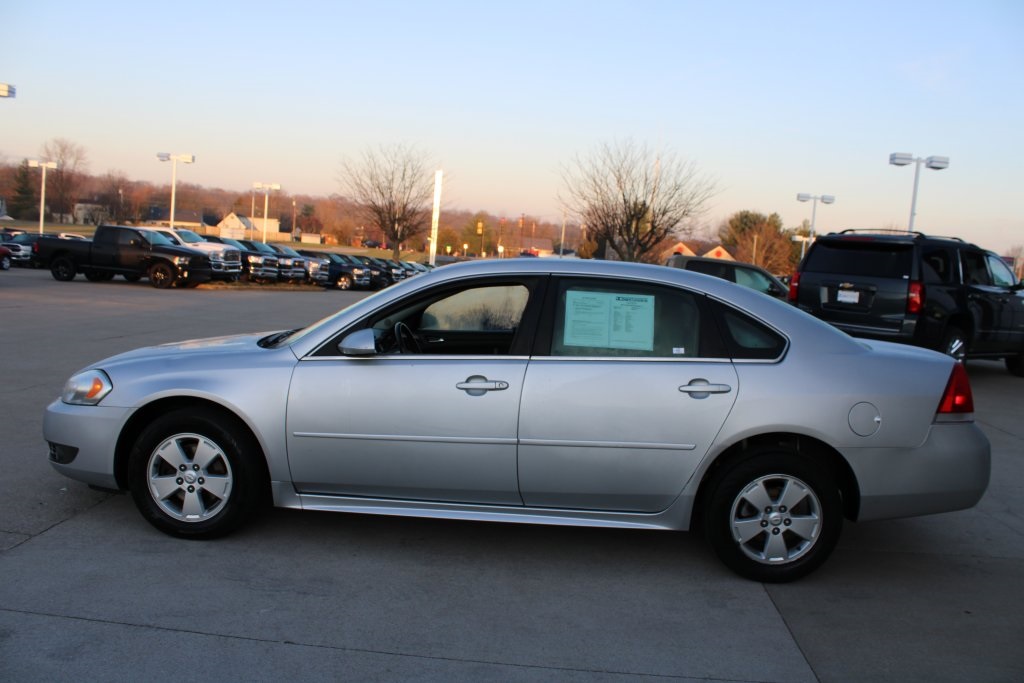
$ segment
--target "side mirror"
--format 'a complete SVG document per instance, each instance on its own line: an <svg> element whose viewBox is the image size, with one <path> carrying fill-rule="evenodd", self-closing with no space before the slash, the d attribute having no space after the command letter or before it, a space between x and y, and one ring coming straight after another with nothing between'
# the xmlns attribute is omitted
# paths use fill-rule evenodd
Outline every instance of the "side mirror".
<svg viewBox="0 0 1024 683"><path fill-rule="evenodd" d="M375 333L372 329L367 328L355 331L345 336L339 343L337 347L340 353L346 356L372 356L377 354Z"/></svg>

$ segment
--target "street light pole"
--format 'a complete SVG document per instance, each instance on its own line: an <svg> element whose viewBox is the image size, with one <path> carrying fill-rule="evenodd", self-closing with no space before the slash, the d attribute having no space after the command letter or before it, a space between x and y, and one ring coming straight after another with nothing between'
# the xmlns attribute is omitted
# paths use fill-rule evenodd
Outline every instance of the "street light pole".
<svg viewBox="0 0 1024 683"><path fill-rule="evenodd" d="M910 216L908 224L908 232L913 232L916 213L916 205L919 182L919 174L922 163L928 168L934 170L941 170L949 167L949 158L941 156L915 157L910 153L891 153L889 159L890 165L903 166L915 163L915 169Z"/></svg>
<svg viewBox="0 0 1024 683"><path fill-rule="evenodd" d="M819 200L824 204L831 204L835 202L835 197L831 195L812 195L805 193L798 193L797 200L801 202L812 201L812 218L810 232L809 241L813 242L816 234L816 205ZM802 242L801 257L802 259L806 249L807 241Z"/></svg>
<svg viewBox="0 0 1024 683"><path fill-rule="evenodd" d="M41 192L40 205L39 228L39 234L42 235L44 230L46 179L47 169L56 169L58 166L56 162L50 161L45 161L29 160L27 164L31 167L37 167L41 168Z"/></svg>
<svg viewBox="0 0 1024 683"><path fill-rule="evenodd" d="M171 155L170 153L162 152L157 154L157 158L162 161L172 161L172 180L170 210L169 222L171 231L174 229L176 194L176 165L178 161L190 164L195 162L195 156L191 154L183 154Z"/></svg>
<svg viewBox="0 0 1024 683"><path fill-rule="evenodd" d="M281 185L277 183L270 183L254 182L252 187L256 190L263 190L265 196L263 222L263 235L262 242L265 244L267 240L267 219L269 204L269 193L273 190L281 190Z"/></svg>

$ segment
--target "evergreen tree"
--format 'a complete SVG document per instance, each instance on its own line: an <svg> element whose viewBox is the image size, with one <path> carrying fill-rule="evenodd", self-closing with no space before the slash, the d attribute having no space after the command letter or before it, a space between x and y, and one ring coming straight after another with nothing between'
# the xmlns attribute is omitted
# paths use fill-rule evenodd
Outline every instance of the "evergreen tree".
<svg viewBox="0 0 1024 683"><path fill-rule="evenodd" d="M26 158L18 167L14 177L14 195L9 202L8 209L9 213L13 218L27 220L38 218L38 202L37 187L38 181L33 176Z"/></svg>

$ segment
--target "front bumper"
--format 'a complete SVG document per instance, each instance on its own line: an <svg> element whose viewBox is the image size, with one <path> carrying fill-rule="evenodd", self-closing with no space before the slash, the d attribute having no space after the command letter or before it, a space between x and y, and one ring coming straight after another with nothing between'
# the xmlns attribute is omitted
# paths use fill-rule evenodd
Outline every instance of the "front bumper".
<svg viewBox="0 0 1024 683"><path fill-rule="evenodd" d="M867 448L841 449L854 472L860 489L859 521L905 517L953 511L972 507L980 500L989 483L991 463L990 446L988 439L975 423L935 423L924 443L914 448Z"/></svg>
<svg viewBox="0 0 1024 683"><path fill-rule="evenodd" d="M43 420L43 434L50 447L50 463L60 473L73 479L103 488L113 489L120 488L116 479L114 465L117 439L130 413L127 408L114 408L99 406L74 406L66 404L58 399L47 407ZM59 463L57 458L69 461Z"/></svg>

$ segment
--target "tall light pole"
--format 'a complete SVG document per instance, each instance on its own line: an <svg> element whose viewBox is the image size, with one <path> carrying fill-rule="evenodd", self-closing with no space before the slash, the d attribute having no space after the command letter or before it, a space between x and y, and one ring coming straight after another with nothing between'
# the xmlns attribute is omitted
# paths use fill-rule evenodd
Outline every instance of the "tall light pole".
<svg viewBox="0 0 1024 683"><path fill-rule="evenodd" d="M812 219L809 240L813 241L815 237L816 209L816 205L819 200L824 204L830 204L835 202L835 197L831 195L812 195L805 193L800 193L796 196L798 201L803 202L812 201ZM801 257L802 258L806 250L807 241L802 242Z"/></svg>
<svg viewBox="0 0 1024 683"><path fill-rule="evenodd" d="M942 156L930 156L925 158L915 157L910 153L891 153L889 159L890 165L903 166L915 163L915 168L914 181L910 216L908 226L908 232L913 232L916 212L916 203L918 191L919 178L919 174L922 163L929 169L938 170L948 168L949 164L949 158Z"/></svg>
<svg viewBox="0 0 1024 683"><path fill-rule="evenodd" d="M195 156L191 154L180 154L174 155L165 152L157 153L157 158L161 161L172 161L172 181L169 226L172 231L174 228L176 195L176 165L178 161L185 163L190 164L195 162Z"/></svg>
<svg viewBox="0 0 1024 683"><path fill-rule="evenodd" d="M281 185L277 183L270 183L254 182L253 185L254 190L262 190L265 196L263 222L263 236L262 241L265 245L267 237L267 218L269 202L269 192L281 189Z"/></svg>
<svg viewBox="0 0 1024 683"><path fill-rule="evenodd" d="M292 235L292 240L295 241L297 227L296 226L296 202L294 198L292 200L292 221L291 225Z"/></svg>
<svg viewBox="0 0 1024 683"><path fill-rule="evenodd" d="M41 168L41 192L40 205L39 228L39 235L43 234L44 228L45 204L46 179L47 169L56 169L59 165L53 161L47 161L29 160L27 164L31 167L37 167Z"/></svg>

